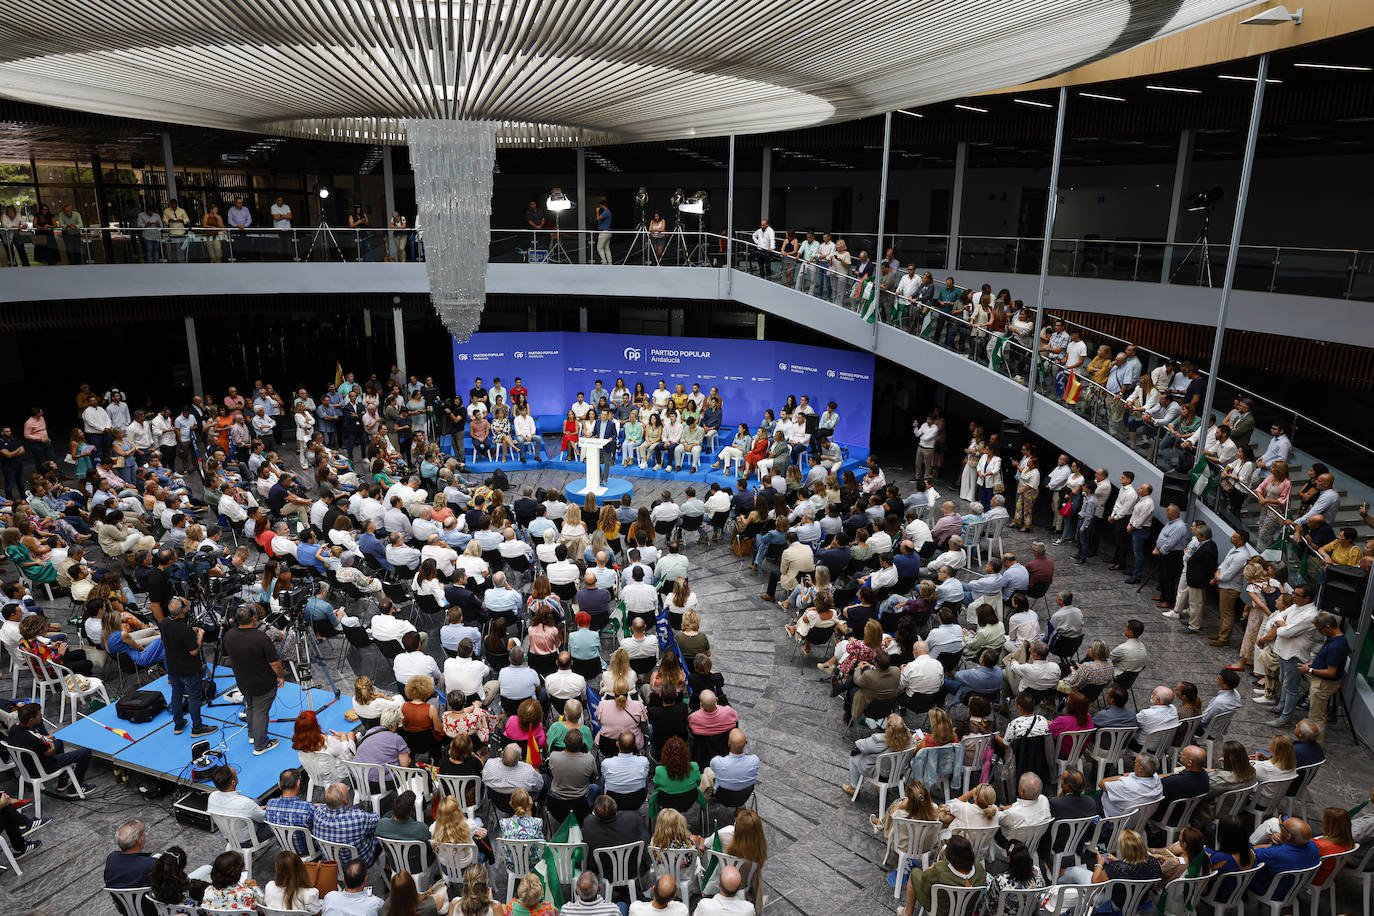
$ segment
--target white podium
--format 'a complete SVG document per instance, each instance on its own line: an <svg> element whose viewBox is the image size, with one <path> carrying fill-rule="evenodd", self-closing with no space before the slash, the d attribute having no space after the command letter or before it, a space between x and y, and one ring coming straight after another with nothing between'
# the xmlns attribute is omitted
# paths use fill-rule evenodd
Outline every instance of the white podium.
<svg viewBox="0 0 1374 916"><path fill-rule="evenodd" d="M586 485L585 492L600 496L606 492L600 477L600 469L601 449L612 442L608 439L587 437L583 436L578 439L578 446L581 451L586 467Z"/></svg>

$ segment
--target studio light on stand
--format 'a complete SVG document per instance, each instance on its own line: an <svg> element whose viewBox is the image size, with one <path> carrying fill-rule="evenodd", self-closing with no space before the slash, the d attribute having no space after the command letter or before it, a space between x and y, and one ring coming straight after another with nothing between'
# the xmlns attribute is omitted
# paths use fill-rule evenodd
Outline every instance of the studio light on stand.
<svg viewBox="0 0 1374 916"><path fill-rule="evenodd" d="M687 261L688 265L697 264L705 265L708 260L706 238L704 231L705 216L709 208L707 193L703 190L699 190L690 197L684 200L678 205L679 213L686 215L693 215L697 217L697 243L694 247Z"/></svg>
<svg viewBox="0 0 1374 916"><path fill-rule="evenodd" d="M325 203L332 195L329 187L321 184L315 189L319 200L319 218L317 227L311 237L311 241L304 260L310 261L317 246L322 242L324 243L324 260L328 260L330 245L341 261L345 260L340 246L328 222ZM299 254L296 260L300 260Z"/></svg>
<svg viewBox="0 0 1374 916"><path fill-rule="evenodd" d="M1170 282L1174 281L1195 253L1199 258L1198 285L1212 286L1209 239L1209 224L1211 215L1217 203L1222 200L1224 193L1221 187L1214 188L1191 195L1183 203L1184 209L1189 212L1202 212L1202 221L1198 237L1170 276Z"/></svg>
<svg viewBox="0 0 1374 916"><path fill-rule="evenodd" d="M643 265L648 265L650 256L650 243L647 219L647 206L649 199L647 188L640 186L637 191L634 198L637 215L637 222L631 243L622 264L628 264L634 257L637 250L641 252Z"/></svg>
<svg viewBox="0 0 1374 916"><path fill-rule="evenodd" d="M571 263L570 258L562 243L559 227L562 213L572 208L573 204L561 188L552 188L546 202L546 210L553 214L555 225L552 244L550 246L546 261L550 263L558 262L565 263Z"/></svg>

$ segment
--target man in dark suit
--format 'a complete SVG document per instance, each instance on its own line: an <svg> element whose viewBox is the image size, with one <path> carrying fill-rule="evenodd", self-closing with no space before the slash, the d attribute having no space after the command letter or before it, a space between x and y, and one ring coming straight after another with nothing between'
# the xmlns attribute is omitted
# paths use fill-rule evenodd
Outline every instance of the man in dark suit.
<svg viewBox="0 0 1374 916"><path fill-rule="evenodd" d="M341 413L339 420L342 431L341 439L345 456L352 461L355 446L365 447L366 443L362 421L366 408L357 396L355 388L350 394L349 398L338 407Z"/></svg>
<svg viewBox="0 0 1374 916"><path fill-rule="evenodd" d="M816 554L815 561L818 566L823 565L830 569L832 576L832 583L845 569L851 560L850 541L848 536L842 531L837 533L827 546Z"/></svg>
<svg viewBox="0 0 1374 916"><path fill-rule="evenodd" d="M1095 797L1082 795L1086 781L1078 769L1069 769L1061 776L1059 796L1048 799L1052 818L1052 823L1040 842L1039 853L1042 858L1048 859L1052 852L1062 851L1066 830L1056 830L1053 822L1093 817L1099 814ZM1074 864L1075 859L1068 859L1066 864Z"/></svg>
<svg viewBox="0 0 1374 916"><path fill-rule="evenodd" d="M1184 552L1184 578L1187 588L1179 590L1174 609L1162 616L1178 619L1186 631L1196 634L1201 632L1207 591L1219 566L1219 553L1210 528L1207 524L1199 521L1193 524L1194 540Z"/></svg>
<svg viewBox="0 0 1374 916"><path fill-rule="evenodd" d="M583 837L587 845L588 860L596 871L599 864L595 855L597 849L642 842L646 845L640 849L641 860L630 862L630 874L637 875L642 871L645 864L641 857L651 838L645 819L636 812L620 812L614 800L609 795L600 795L593 805L593 817L584 819L582 827Z"/></svg>
<svg viewBox="0 0 1374 916"><path fill-rule="evenodd" d="M521 497L514 502L513 509L516 520L522 527L528 527L529 523L535 518L538 512L539 503L533 497L533 488L528 486L523 489Z"/></svg>
<svg viewBox="0 0 1374 916"><path fill-rule="evenodd" d="M600 453L601 477L603 482L610 479L612 469L614 465L619 439L619 426L612 416L610 408L601 409L600 418L593 424L593 437L608 440L607 444L602 447Z"/></svg>
<svg viewBox="0 0 1374 916"><path fill-rule="evenodd" d="M732 498L731 503L736 516L748 516L755 506L756 499L755 495L749 488L747 480L740 480L737 484L737 491Z"/></svg>
<svg viewBox="0 0 1374 916"><path fill-rule="evenodd" d="M455 606L462 609L464 623L475 624L485 619L485 613L481 600L467 586L467 572L461 567L456 567L454 573L452 581L444 587L445 598L449 606Z"/></svg>

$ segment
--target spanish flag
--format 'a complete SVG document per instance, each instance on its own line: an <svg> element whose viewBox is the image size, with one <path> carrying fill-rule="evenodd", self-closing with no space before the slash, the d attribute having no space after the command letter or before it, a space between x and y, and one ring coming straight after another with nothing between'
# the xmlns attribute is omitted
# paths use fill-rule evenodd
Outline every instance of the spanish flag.
<svg viewBox="0 0 1374 916"><path fill-rule="evenodd" d="M344 376L341 366L341 362L336 360L336 367L334 375L334 383L336 390L343 384Z"/></svg>
<svg viewBox="0 0 1374 916"><path fill-rule="evenodd" d="M1069 373L1064 387L1063 400L1068 404L1072 405L1076 403L1080 396L1083 387L1076 374L1077 373Z"/></svg>

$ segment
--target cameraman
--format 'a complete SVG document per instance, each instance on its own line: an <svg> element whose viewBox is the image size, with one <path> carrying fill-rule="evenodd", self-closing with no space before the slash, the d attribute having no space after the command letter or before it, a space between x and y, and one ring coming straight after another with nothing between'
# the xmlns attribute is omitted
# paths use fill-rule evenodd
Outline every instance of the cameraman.
<svg viewBox="0 0 1374 916"><path fill-rule="evenodd" d="M202 658L200 653L204 632L202 628L190 626L185 618L187 603L183 598L175 597L169 601L165 615L159 623L165 654L165 664L171 689L171 710L174 720L174 734L181 734L185 728L185 706L189 705L192 738L215 733L216 727L201 723L201 690Z"/></svg>
<svg viewBox="0 0 1374 916"><path fill-rule="evenodd" d="M229 656L229 663L234 672L237 685L243 696L248 719L248 725L255 756L268 752L278 744L278 738L268 738L267 729L270 709L278 690L284 683L281 661L273 641L257 627L256 609L250 605L241 605L235 613L236 627L227 631L222 638L222 648Z"/></svg>

